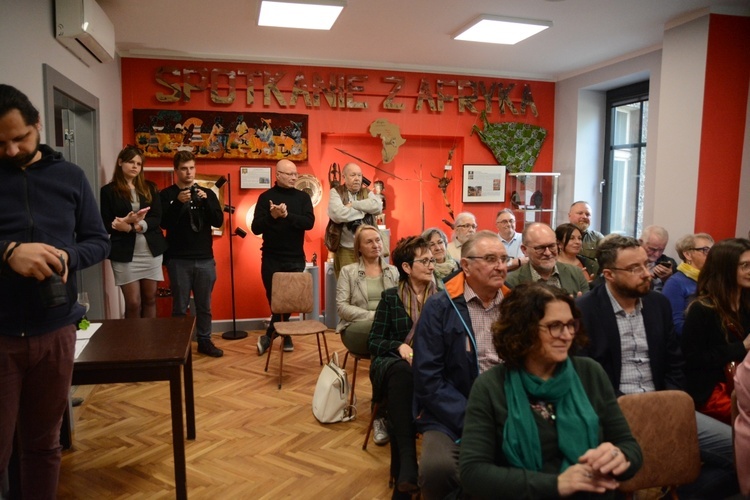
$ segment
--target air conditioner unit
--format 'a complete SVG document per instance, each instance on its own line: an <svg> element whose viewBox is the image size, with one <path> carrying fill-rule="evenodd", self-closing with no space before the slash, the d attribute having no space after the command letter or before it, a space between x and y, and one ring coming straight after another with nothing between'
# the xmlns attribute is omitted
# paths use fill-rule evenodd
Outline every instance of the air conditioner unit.
<svg viewBox="0 0 750 500"><path fill-rule="evenodd" d="M95 0L56 0L56 39L88 66L98 63L105 63L113 60L115 53L115 33L113 24Z"/></svg>

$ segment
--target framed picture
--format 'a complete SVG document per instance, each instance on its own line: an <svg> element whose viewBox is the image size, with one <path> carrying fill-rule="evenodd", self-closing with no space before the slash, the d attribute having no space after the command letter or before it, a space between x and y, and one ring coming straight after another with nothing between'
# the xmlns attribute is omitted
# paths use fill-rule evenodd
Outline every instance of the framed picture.
<svg viewBox="0 0 750 500"><path fill-rule="evenodd" d="M199 174L195 174L195 183L204 188L211 190L217 196L220 206L224 208L224 185L220 188L216 187L216 183L221 177L221 175ZM212 234L216 236L222 236L225 223L223 221L220 227L212 227Z"/></svg>
<svg viewBox="0 0 750 500"><path fill-rule="evenodd" d="M269 189L271 186L271 167L258 167L240 166L240 189Z"/></svg>
<svg viewBox="0 0 750 500"><path fill-rule="evenodd" d="M465 164L463 167L463 197L462 202L467 203L490 202L505 202L506 167L499 165L470 165Z"/></svg>

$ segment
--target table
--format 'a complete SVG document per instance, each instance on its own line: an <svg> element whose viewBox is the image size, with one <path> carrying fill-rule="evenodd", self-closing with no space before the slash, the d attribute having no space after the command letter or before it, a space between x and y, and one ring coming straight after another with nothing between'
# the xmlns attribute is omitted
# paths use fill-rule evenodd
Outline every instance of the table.
<svg viewBox="0 0 750 500"><path fill-rule="evenodd" d="M72 380L73 385L166 381L170 382L170 392L176 495L178 499L187 499L187 489L182 404L182 373L184 373L185 413L188 440L196 438L191 339L195 318L191 316L165 318L104 320L83 351L75 361Z"/></svg>

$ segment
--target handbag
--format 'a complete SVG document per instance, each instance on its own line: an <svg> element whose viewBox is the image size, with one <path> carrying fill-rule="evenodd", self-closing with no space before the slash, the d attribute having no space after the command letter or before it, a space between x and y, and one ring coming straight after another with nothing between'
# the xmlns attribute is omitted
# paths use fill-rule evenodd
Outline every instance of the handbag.
<svg viewBox="0 0 750 500"><path fill-rule="evenodd" d="M324 243L327 249L331 252L336 252L339 248L341 236L343 225L343 223L336 223L329 219L325 232Z"/></svg>
<svg viewBox="0 0 750 500"><path fill-rule="evenodd" d="M329 363L323 366L317 381L312 403L312 411L316 419L321 423L347 422L356 418L356 407L348 404L351 390L345 370L338 365L338 354L334 352Z"/></svg>

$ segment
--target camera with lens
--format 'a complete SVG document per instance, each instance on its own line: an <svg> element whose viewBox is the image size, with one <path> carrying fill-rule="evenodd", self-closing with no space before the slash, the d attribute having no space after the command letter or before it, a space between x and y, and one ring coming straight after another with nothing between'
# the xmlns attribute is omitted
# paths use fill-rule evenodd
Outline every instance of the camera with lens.
<svg viewBox="0 0 750 500"><path fill-rule="evenodd" d="M364 223L364 219L356 219L358 220L351 221L346 223L346 225L347 229L353 233L355 233L358 227L362 225Z"/></svg>
<svg viewBox="0 0 750 500"><path fill-rule="evenodd" d="M67 291L66 286L62 281L62 276L64 275L66 268L65 260L60 255L59 259L62 267L59 273L54 273L48 278L41 282L40 287L40 293L42 302L45 307L48 308L58 307L67 303Z"/></svg>
<svg viewBox="0 0 750 500"><path fill-rule="evenodd" d="M198 197L199 188L196 184L192 184L189 189L190 189L191 200L191 204L195 205L199 204L201 200L199 196Z"/></svg>

